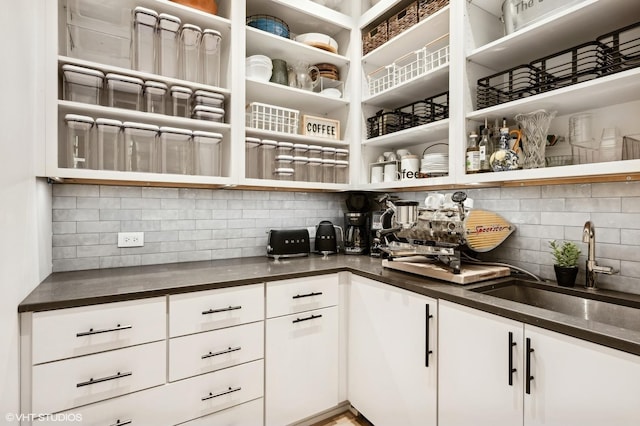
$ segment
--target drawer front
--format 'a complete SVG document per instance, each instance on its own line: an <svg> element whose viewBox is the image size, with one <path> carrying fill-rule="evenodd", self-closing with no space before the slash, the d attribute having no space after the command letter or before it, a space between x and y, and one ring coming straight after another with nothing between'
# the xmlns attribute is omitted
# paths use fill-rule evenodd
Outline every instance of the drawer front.
<svg viewBox="0 0 640 426"><path fill-rule="evenodd" d="M169 339L169 380L173 381L229 367L250 361L263 358L264 346L264 321L244 325Z"/></svg>
<svg viewBox="0 0 640 426"><path fill-rule="evenodd" d="M235 406L242 403L263 397L264 365L262 359L237 366L179 381L171 384L175 391L174 408L180 411L180 417L186 420L194 419Z"/></svg>
<svg viewBox="0 0 640 426"><path fill-rule="evenodd" d="M182 426L209 426L213 425L218 426L254 426L263 425L263 399L259 398L218 412L183 424Z"/></svg>
<svg viewBox="0 0 640 426"><path fill-rule="evenodd" d="M259 284L234 287L169 296L169 329L170 337L173 337L217 329L263 320L264 316L264 284Z"/></svg>
<svg viewBox="0 0 640 426"><path fill-rule="evenodd" d="M166 343L163 341L147 344L34 366L32 372L32 409L34 413L50 413L64 410L166 383Z"/></svg>
<svg viewBox="0 0 640 426"><path fill-rule="evenodd" d="M271 282L267 283L267 317L269 318L337 305L338 303L338 274L316 276Z"/></svg>
<svg viewBox="0 0 640 426"><path fill-rule="evenodd" d="M155 298L49 311L34 313L32 330L33 364L37 364L50 361L130 346L138 344L166 339L166 297Z"/></svg>

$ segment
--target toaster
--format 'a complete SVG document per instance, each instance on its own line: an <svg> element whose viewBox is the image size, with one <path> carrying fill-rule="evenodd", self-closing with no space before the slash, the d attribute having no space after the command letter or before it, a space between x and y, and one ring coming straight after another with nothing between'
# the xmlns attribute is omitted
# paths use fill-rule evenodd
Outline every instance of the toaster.
<svg viewBox="0 0 640 426"><path fill-rule="evenodd" d="M277 230L273 229L269 231L267 245L267 256L278 259L280 257L288 257L307 256L310 250L309 234L307 228L302 229L283 229Z"/></svg>

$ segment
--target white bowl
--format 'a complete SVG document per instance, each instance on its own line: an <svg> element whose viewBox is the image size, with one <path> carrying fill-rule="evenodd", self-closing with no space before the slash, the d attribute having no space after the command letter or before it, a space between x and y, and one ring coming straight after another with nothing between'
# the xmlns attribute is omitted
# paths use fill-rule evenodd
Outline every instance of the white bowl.
<svg viewBox="0 0 640 426"><path fill-rule="evenodd" d="M328 97L335 98L339 98L343 95L342 94L339 89L335 88L328 88L321 91L320 94Z"/></svg>
<svg viewBox="0 0 640 426"><path fill-rule="evenodd" d="M321 49L330 51L336 53L338 49L338 43L334 39L329 36L325 34L319 33L304 33L306 34L301 34L295 37L295 41L316 47Z"/></svg>
<svg viewBox="0 0 640 426"><path fill-rule="evenodd" d="M246 76L247 78L265 82L267 82L270 80L272 73L272 67L261 64L248 64L246 67Z"/></svg>
<svg viewBox="0 0 640 426"><path fill-rule="evenodd" d="M254 56L247 57L245 61L246 65L253 64L262 64L267 65L271 67L272 66L272 62L270 58L266 56L262 55L252 55Z"/></svg>

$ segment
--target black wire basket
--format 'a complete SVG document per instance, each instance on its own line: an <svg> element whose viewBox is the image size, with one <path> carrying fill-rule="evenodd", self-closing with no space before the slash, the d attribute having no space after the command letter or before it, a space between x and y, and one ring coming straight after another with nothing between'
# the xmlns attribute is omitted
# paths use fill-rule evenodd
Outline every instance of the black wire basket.
<svg viewBox="0 0 640 426"><path fill-rule="evenodd" d="M520 65L504 71L479 79L477 83L477 109L487 108L496 105L516 100L537 94L539 90L537 86L538 80L538 75L537 70L528 65Z"/></svg>
<svg viewBox="0 0 640 426"><path fill-rule="evenodd" d="M449 117L449 93L445 92L426 99L415 102L396 109L400 114L400 130L422 125L445 119Z"/></svg>
<svg viewBox="0 0 640 426"><path fill-rule="evenodd" d="M640 22L639 22L598 37L597 41L601 44L603 60L605 64L603 68L603 74L607 75L633 68L640 66Z"/></svg>

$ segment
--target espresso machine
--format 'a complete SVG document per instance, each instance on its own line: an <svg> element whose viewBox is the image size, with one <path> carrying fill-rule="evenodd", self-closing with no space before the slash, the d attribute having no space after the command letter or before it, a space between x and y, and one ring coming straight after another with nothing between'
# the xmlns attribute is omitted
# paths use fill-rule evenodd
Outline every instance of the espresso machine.
<svg viewBox="0 0 640 426"><path fill-rule="evenodd" d="M345 212L344 251L345 254L355 254L359 255L366 254L369 248L370 216L368 212Z"/></svg>

